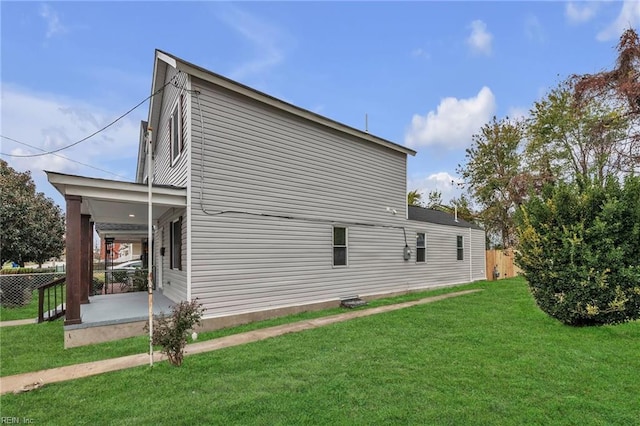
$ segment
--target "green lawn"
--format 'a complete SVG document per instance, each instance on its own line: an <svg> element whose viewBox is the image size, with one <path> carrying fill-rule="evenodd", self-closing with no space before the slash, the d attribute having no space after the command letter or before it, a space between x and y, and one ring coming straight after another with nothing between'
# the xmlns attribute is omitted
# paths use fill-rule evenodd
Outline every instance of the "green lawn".
<svg viewBox="0 0 640 426"><path fill-rule="evenodd" d="M0 376L4 376L87 362L141 353L148 351L148 338L144 336L124 339L118 341L67 349L63 347L63 329L62 320L52 322L14 327L0 328L0 337L2 341L0 348ZM277 325L345 312L343 308L336 308L321 311L307 312L210 332L200 333L198 341L206 340ZM451 287L426 292L414 293L392 298L376 300L361 309L403 302L460 290L463 287ZM463 289L477 288L480 284L465 285ZM39 350L32 350L36 344Z"/></svg>
<svg viewBox="0 0 640 426"><path fill-rule="evenodd" d="M35 290L32 292L32 296L28 304L18 307L8 307L0 306L0 321L6 321L26 319L36 319L38 316L38 290Z"/></svg>
<svg viewBox="0 0 640 426"><path fill-rule="evenodd" d="M392 424L536 424L625 425L638 424L640 385L640 322L594 328L569 328L547 317L536 308L522 279L475 285L486 289L482 292L351 321L186 358L182 367L176 368L165 363L56 384L28 393L0 397L2 416L26 417L43 424ZM9 358L21 358L27 352L7 353L6 330L2 330L2 370ZM59 352L81 359L70 350ZM93 356L97 346L83 356ZM53 342L42 342L45 351ZM122 350L115 344L109 351ZM27 330L36 326L19 327Z"/></svg>

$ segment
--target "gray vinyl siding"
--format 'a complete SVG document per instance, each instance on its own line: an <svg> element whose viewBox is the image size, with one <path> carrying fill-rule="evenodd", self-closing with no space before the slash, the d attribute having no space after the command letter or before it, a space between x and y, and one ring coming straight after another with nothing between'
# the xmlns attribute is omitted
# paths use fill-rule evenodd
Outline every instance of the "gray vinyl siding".
<svg viewBox="0 0 640 426"><path fill-rule="evenodd" d="M402 257L404 238L400 227L405 222L406 208L405 194L406 158L405 154L351 137L347 137L204 83L194 78L192 88L201 92L198 100L194 95L191 102L192 120L192 297L198 297L208 309L207 317L316 302L357 294L370 294L388 291L391 281L405 289L410 285L397 277L406 267ZM349 228L348 268L334 268L332 264L332 222ZM200 112L205 126L204 171L202 167ZM385 207L396 209L394 216ZM265 215L285 216L290 219L271 217Z"/></svg>
<svg viewBox="0 0 640 426"><path fill-rule="evenodd" d="M192 78L192 88L201 94L191 96L191 254L191 297L199 299L207 309L205 316L212 317L327 301L357 295L362 296L467 282L471 279L468 248L463 262L456 262L456 234L461 233L469 245L469 229L444 226L406 220L406 154L332 131ZM348 227L348 267L333 267L332 225ZM415 264L415 232L427 233L427 263ZM413 252L411 261L403 261L404 227ZM387 211L387 207L397 210L396 216ZM205 130L203 139L201 119Z"/></svg>
<svg viewBox="0 0 640 426"><path fill-rule="evenodd" d="M208 317L228 315L339 299L354 296L363 296L421 289L464 283L484 278L484 263L476 262L470 272L470 261L484 258L484 247L474 242L470 245L467 229L426 223L409 223L406 229L408 242L412 250L411 261L404 261L402 255L405 242L402 229L352 225L345 225L348 229L348 267L332 267L332 225L274 218L244 217L237 215L221 215L211 222L209 235L194 233L199 236L193 239L193 253L203 253L206 248L208 255L193 256L193 295L206 305ZM426 263L415 263L415 232L425 232L427 241ZM456 236L465 233L465 260L457 261Z"/></svg>
<svg viewBox="0 0 640 426"><path fill-rule="evenodd" d="M184 209L178 210L175 209L164 216L159 220L160 238L161 242L156 248L156 258L160 268L162 268L161 279L162 281L161 286L163 294L170 299L177 302L187 299L187 272L186 263L187 241L187 223L186 212ZM182 230L181 234L182 242L182 249L181 253L182 263L182 270L171 269L171 264L170 260L171 252L171 226L172 222L180 217L182 215ZM159 256L159 247L165 247L165 256Z"/></svg>
<svg viewBox="0 0 640 426"><path fill-rule="evenodd" d="M472 281L482 280L486 280L486 249L485 232L481 230L473 229L471 230L472 240L473 257L472 262L473 262Z"/></svg>
<svg viewBox="0 0 640 426"><path fill-rule="evenodd" d="M204 303L208 310L206 316L217 316L332 300L349 296L382 293L394 288L405 291L410 283L401 278L407 267L402 258L403 236L401 229L372 228L352 225L348 227L348 267L332 267L332 225L273 218L241 218L230 216L222 216L212 222L209 228L217 243L212 245L209 238L202 235L193 238L193 280L192 295ZM205 248L209 251L209 256L197 255Z"/></svg>
<svg viewBox="0 0 640 426"><path fill-rule="evenodd" d="M416 221L407 221L407 236L411 235L412 240L410 244L413 254L410 262L415 266L406 273L411 277L412 289L425 288L444 285L464 283L484 278L484 232L479 230L471 230L471 242L469 237L470 233L469 228L441 225ZM416 236L418 232L425 233L426 243L426 261L422 263L415 262L416 242ZM464 259L457 260L457 235L463 236ZM482 259L481 263L478 259Z"/></svg>
<svg viewBox="0 0 640 426"><path fill-rule="evenodd" d="M176 79L177 88L172 84L167 85L162 93L162 107L158 127L152 130L156 141L154 148L154 184L171 185L183 187L187 186L190 136L190 126L188 125L190 118L189 98L185 89L188 82L188 75L182 72ZM185 143L184 150L178 159L172 165L171 151L170 122L171 116L179 101L181 92L184 96L183 110L185 126L182 130ZM166 74L164 83L169 82L176 74L177 70L169 66Z"/></svg>
<svg viewBox="0 0 640 426"><path fill-rule="evenodd" d="M199 187L202 172L204 179L203 197L205 209L209 211L234 210L248 210L261 213L311 217L332 220L397 221L405 216L406 155L381 146L341 135L223 90L214 88L193 77L193 89L201 92L199 105L193 96L191 108L192 112L193 154L192 173L194 205L199 208ZM202 170L201 149L200 112L205 126L204 172ZM398 210L397 217L393 217L384 209L388 206Z"/></svg>

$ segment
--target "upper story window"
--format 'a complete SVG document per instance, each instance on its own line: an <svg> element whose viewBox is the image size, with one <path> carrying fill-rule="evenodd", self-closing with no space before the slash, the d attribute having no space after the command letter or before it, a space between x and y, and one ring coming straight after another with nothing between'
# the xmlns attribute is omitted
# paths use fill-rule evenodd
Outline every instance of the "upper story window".
<svg viewBox="0 0 640 426"><path fill-rule="evenodd" d="M347 228L343 227L333 227L333 266L347 266Z"/></svg>
<svg viewBox="0 0 640 426"><path fill-rule="evenodd" d="M462 260L465 258L464 257L463 236L457 236L457 260Z"/></svg>
<svg viewBox="0 0 640 426"><path fill-rule="evenodd" d="M421 263L426 261L426 240L425 233L417 233L416 236L416 262L421 262Z"/></svg>
<svg viewBox="0 0 640 426"><path fill-rule="evenodd" d="M183 111L184 95L180 95L178 102L171 115L169 126L170 135L171 155L172 165L178 159L184 149L184 113Z"/></svg>

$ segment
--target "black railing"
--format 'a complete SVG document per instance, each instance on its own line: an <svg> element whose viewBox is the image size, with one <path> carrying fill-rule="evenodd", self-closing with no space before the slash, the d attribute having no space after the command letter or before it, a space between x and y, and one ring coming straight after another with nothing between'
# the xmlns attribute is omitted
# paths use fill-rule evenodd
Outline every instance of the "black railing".
<svg viewBox="0 0 640 426"><path fill-rule="evenodd" d="M51 321L63 316L66 311L65 296L66 276L49 282L38 287L38 324L46 320ZM46 306L47 310L45 312L45 298L46 300Z"/></svg>

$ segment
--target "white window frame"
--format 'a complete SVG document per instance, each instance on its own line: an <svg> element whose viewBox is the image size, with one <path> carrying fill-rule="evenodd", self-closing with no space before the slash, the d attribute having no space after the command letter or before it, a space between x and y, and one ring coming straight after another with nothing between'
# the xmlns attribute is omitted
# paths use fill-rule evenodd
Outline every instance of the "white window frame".
<svg viewBox="0 0 640 426"><path fill-rule="evenodd" d="M339 226L337 225L332 227L332 264L334 268L343 268L348 266L348 227L344 226ZM344 245L339 245L335 243L335 229L344 229ZM344 264L336 264L336 258L335 254L336 248L340 249L344 248L344 255L345 259Z"/></svg>
<svg viewBox="0 0 640 426"><path fill-rule="evenodd" d="M416 263L426 263L426 233L422 232L418 232L417 234L416 232ZM419 245L419 236L421 235L423 236L422 240L424 245L420 246ZM423 250L423 259L419 261L419 254L420 250Z"/></svg>
<svg viewBox="0 0 640 426"><path fill-rule="evenodd" d="M171 164L173 167L182 154L184 149L183 130L183 106L182 108L183 95L180 95L176 105L172 111L169 121L169 134L171 157Z"/></svg>

